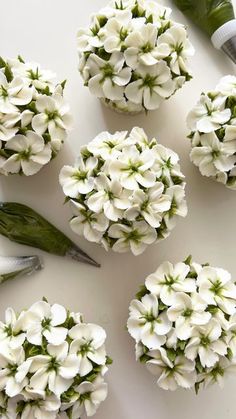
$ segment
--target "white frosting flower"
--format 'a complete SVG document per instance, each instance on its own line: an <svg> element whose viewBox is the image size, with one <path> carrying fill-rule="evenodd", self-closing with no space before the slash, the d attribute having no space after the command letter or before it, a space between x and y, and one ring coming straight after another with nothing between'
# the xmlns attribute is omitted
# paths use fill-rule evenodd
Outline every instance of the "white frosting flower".
<svg viewBox="0 0 236 419"><path fill-rule="evenodd" d="M68 105L64 102L63 95L64 83L57 86L53 80L55 76L51 71L41 69L38 63L25 63L20 56L18 59L1 60L0 77L0 140L1 142L0 173L5 175L19 173L28 176L36 173L53 158L57 155L66 137L66 132L71 128L71 118Z"/></svg>
<svg viewBox="0 0 236 419"><path fill-rule="evenodd" d="M227 141L227 136L224 142L220 141L214 131L207 134L203 134L201 137L201 145L195 147L191 150L190 157L192 162L197 166L199 166L199 169L202 175L207 176L216 176L220 172L227 172L231 170L234 166L236 162L236 135L234 141Z"/></svg>
<svg viewBox="0 0 236 419"><path fill-rule="evenodd" d="M218 96L212 99L208 96L203 94L200 99L199 103L195 107L189 114L187 120L188 127L193 131L197 130L203 133L209 133L214 131L220 128L224 124L230 120L231 114L230 108L225 109L225 97Z"/></svg>
<svg viewBox="0 0 236 419"><path fill-rule="evenodd" d="M72 419L77 419L81 417L85 413L88 417L93 416L96 412L101 402L105 400L107 396L107 384L101 379L97 379L92 383L86 381L79 385L76 389L79 395L79 399L74 405L72 409Z"/></svg>
<svg viewBox="0 0 236 419"><path fill-rule="evenodd" d="M136 113L145 110L156 110L164 100L168 98L186 82L191 78L188 66L188 58L193 55L194 50L187 37L186 28L170 19L171 9L151 1L136 0L122 1L110 1L108 6L102 9L96 14L91 17L91 24L89 28L79 30L77 35L79 56L80 60L79 69L85 84L95 96L101 99L104 104L120 112Z"/></svg>
<svg viewBox="0 0 236 419"><path fill-rule="evenodd" d="M158 144L155 139L150 141L143 130L136 127L131 132L129 136L127 132L117 132L113 135L107 132L101 133L86 146L82 147L79 157L74 167L64 166L61 171L59 179L64 192L71 202L73 217L70 223L72 230L80 235L84 235L87 240L102 244L107 251L109 247L118 252L125 252L130 250L136 255L142 253L148 245L168 236L175 223L177 216L186 216L187 212L184 189L184 176L180 170L178 155L170 150Z"/></svg>
<svg viewBox="0 0 236 419"><path fill-rule="evenodd" d="M190 270L189 266L183 263L177 263L175 266L168 262L165 262L158 268L156 272L148 276L145 282L147 289L152 293L160 298L162 302L168 306L171 306L176 300L176 293L181 292L194 292L196 288L195 281L187 276Z"/></svg>
<svg viewBox="0 0 236 419"><path fill-rule="evenodd" d="M91 54L88 60L87 65L90 70L91 77L88 83L88 86L91 92L99 98L106 98L112 100L121 100L123 96L124 92L124 87L129 81L131 77L131 69L127 68L123 68L124 62L124 58L122 54L118 52L114 52L108 62L94 54Z"/></svg>
<svg viewBox="0 0 236 419"><path fill-rule="evenodd" d="M8 82L6 77L4 73L0 70L0 111L4 114L12 113L17 112L18 108L16 107L26 105L30 103L32 99L33 91L28 86L28 84L25 85L24 80L19 77L14 78L11 82Z"/></svg>
<svg viewBox="0 0 236 419"><path fill-rule="evenodd" d="M198 103L189 114L187 118L187 123L192 132L189 137L191 140L192 149L190 153L191 160L199 169L202 175L212 178L232 189L236 189L236 120L235 116L236 76L225 76L219 82L215 90L208 93L203 93Z"/></svg>
<svg viewBox="0 0 236 419"><path fill-rule="evenodd" d="M199 294L208 305L218 305L224 313L232 315L234 314L236 306L235 300L236 298L236 286L229 273L222 269L216 268L207 267L203 268L198 277Z"/></svg>
<svg viewBox="0 0 236 419"><path fill-rule="evenodd" d="M166 334L170 331L172 323L169 320L166 313L159 314L158 300L157 297L151 294L148 294L143 297L141 301L135 300L132 301L130 307L130 316L127 324L129 331L131 335L137 342L141 340L142 343L150 349L159 349L166 341Z"/></svg>
<svg viewBox="0 0 236 419"><path fill-rule="evenodd" d="M236 287L229 273L222 269L194 263L189 256L185 262L174 265L168 262L163 263L154 274L149 275L137 295L135 300L131 301L127 325L129 333L135 340L136 359L145 364L151 372L157 376L157 385L166 390L176 390L179 386L188 389L194 387L197 392L201 386L205 386L218 382L221 386L225 373L236 370Z"/></svg>
<svg viewBox="0 0 236 419"><path fill-rule="evenodd" d="M73 327L69 332L69 336L73 341L70 347L70 354L76 354L79 361L79 372L82 378L93 370L93 362L99 365L104 365L106 361L106 353L104 343L105 343L106 335L105 331L99 326L92 324L80 324Z"/></svg>
<svg viewBox="0 0 236 419"><path fill-rule="evenodd" d="M100 404L107 396L107 385L104 380L104 376L108 370L108 366L112 361L107 356L105 346L106 334L103 328L95 324L84 323L81 313L71 312L58 304L51 305L44 301L39 301L26 310L21 311L17 316L12 308L7 309L4 323L0 322L0 418L5 419L27 419L31 418L56 419L65 419L69 417L79 419L81 415L94 416Z"/></svg>
<svg viewBox="0 0 236 419"><path fill-rule="evenodd" d="M22 170L23 173L28 176L37 173L44 165L50 161L52 152L49 144L45 144L43 138L39 135L32 131L27 131L26 135L17 134L7 142L5 146L6 150L11 150L13 154L5 161L2 167L4 170L10 173L18 173Z"/></svg>
<svg viewBox="0 0 236 419"><path fill-rule="evenodd" d="M175 87L175 83L171 80L170 75L170 70L166 63L163 61L151 66L145 66L142 64L139 65L135 71L135 81L130 83L125 90L125 94L128 99L136 104L140 103L144 103L145 108L148 110L152 110L158 108L161 102L166 98L170 97L174 93Z"/></svg>
<svg viewBox="0 0 236 419"><path fill-rule="evenodd" d="M154 358L147 362L147 366L151 373L158 377L157 383L161 389L175 391L178 387L182 387L186 389L189 389L194 386L196 379L195 367L194 363L187 359L183 356L178 356L172 361L169 359L165 350L161 349L162 350L151 351L150 355Z"/></svg>
<svg viewBox="0 0 236 419"><path fill-rule="evenodd" d="M65 194L70 196L75 199L79 193L84 194L88 193L92 191L94 186L94 179L93 172L97 165L97 159L94 157L89 157L85 163L82 158L78 159L76 167L72 168L71 166L64 166L60 173L60 182L63 186L63 190Z"/></svg>

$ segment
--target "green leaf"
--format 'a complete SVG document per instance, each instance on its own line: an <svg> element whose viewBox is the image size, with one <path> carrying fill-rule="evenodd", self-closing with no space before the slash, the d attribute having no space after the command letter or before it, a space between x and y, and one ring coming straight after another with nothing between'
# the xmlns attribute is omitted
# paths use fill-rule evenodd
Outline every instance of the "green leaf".
<svg viewBox="0 0 236 419"><path fill-rule="evenodd" d="M136 295L136 297L139 301L140 300L148 293L148 291L145 285L141 285L143 286L140 286L140 290L139 291Z"/></svg>
<svg viewBox="0 0 236 419"><path fill-rule="evenodd" d="M173 349L167 349L167 355L171 362L173 362L175 360L176 356L177 355L175 350Z"/></svg>
<svg viewBox="0 0 236 419"><path fill-rule="evenodd" d="M65 86L67 82L66 78L64 81L60 83L61 86L64 91Z"/></svg>
<svg viewBox="0 0 236 419"><path fill-rule="evenodd" d="M7 79L8 82L11 82L13 79L13 74L11 69L9 65L7 64L6 63L5 70L5 75Z"/></svg>
<svg viewBox="0 0 236 419"><path fill-rule="evenodd" d="M4 61L2 57L0 57L0 68L4 68L6 66L6 62Z"/></svg>
<svg viewBox="0 0 236 419"><path fill-rule="evenodd" d="M18 58L18 59L21 63L25 63L24 59L23 59L19 54L17 58Z"/></svg>

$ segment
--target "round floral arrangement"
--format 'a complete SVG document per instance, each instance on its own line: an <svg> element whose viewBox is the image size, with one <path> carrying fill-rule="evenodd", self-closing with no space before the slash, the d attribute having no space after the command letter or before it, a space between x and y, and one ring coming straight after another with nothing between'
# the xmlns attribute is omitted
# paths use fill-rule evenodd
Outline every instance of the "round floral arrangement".
<svg viewBox="0 0 236 419"><path fill-rule="evenodd" d="M53 158L57 155L66 137L66 132L71 126L71 116L69 112L69 106L64 102L63 93L65 82L58 84L54 83L55 74L50 71L41 69L39 64L32 62L24 62L22 58L18 57L17 59L8 59L4 60L0 57L0 173L5 175L19 173L28 176L36 173Z"/></svg>
<svg viewBox="0 0 236 419"><path fill-rule="evenodd" d="M187 118L187 124L192 133L188 136L191 140L192 149L190 155L192 161L199 169L202 175L212 178L232 189L236 190L236 95L236 77L228 75L222 78L214 91L202 94L199 101L196 106L192 109Z"/></svg>
<svg viewBox="0 0 236 419"><path fill-rule="evenodd" d="M101 99L103 103L119 111L135 113L145 110L145 111L157 109L163 101L175 93L187 81L191 79L190 71L188 65L188 57L194 55L194 50L189 40L184 26L175 22L170 18L171 9L152 1L140 0L113 0L97 14L92 16L90 27L86 29L80 29L78 33L78 49L80 60L79 69L85 84L93 95Z"/></svg>
<svg viewBox="0 0 236 419"><path fill-rule="evenodd" d="M193 387L198 391L200 386L206 386L216 382L222 385L224 377L227 373L236 371L236 286L229 273L222 269L196 263L189 257L185 262L174 265L168 262L163 263L156 272L147 277L145 284L130 305L130 315L127 323L129 332L136 342L136 358L145 364L152 373L157 376L157 383L163 390L175 390L179 387L189 389Z"/></svg>
<svg viewBox="0 0 236 419"><path fill-rule="evenodd" d="M106 334L102 327L94 324L84 323L81 314L68 311L62 306L57 304L51 305L44 301L39 301L31 306L28 310L23 310L20 314L16 314L12 308L6 309L5 322L0 324L0 416L4 419L26 419L30 418L57 419L78 419L82 416L93 416L100 404L107 397L107 385L104 381L104 375L107 370L107 365L112 361L106 356L105 344Z"/></svg>
<svg viewBox="0 0 236 419"><path fill-rule="evenodd" d="M130 250L136 255L141 254L148 245L167 237L174 226L177 216L185 217L187 213L187 207L185 199L185 190L184 176L180 170L178 155L171 150L159 144L155 138L150 141L143 130L136 127L131 132L129 136L126 132L117 132L113 135L107 132L103 132L87 145L83 146L74 167L68 166L63 167L60 174L60 182L64 192L71 204L73 217L70 223L72 230L92 242L101 243L106 249L110 248L118 252L125 252Z"/></svg>

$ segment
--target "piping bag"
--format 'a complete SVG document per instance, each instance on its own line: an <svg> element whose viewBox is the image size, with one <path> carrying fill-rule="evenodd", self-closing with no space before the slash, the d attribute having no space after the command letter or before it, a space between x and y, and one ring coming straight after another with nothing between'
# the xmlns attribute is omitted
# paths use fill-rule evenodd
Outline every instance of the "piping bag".
<svg viewBox="0 0 236 419"><path fill-rule="evenodd" d="M231 0L173 0L177 7L198 26L209 35L214 46L218 50L222 49L231 59L236 65L236 20L233 5Z"/></svg>

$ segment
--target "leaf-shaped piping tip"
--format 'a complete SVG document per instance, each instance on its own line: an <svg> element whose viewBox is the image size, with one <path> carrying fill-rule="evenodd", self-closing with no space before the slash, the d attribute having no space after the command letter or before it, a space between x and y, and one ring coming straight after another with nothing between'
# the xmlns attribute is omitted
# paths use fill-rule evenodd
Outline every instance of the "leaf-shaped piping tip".
<svg viewBox="0 0 236 419"><path fill-rule="evenodd" d="M34 210L27 206L19 203L11 202L0 202L0 233L12 241L22 244L38 248L52 254L55 254L61 256L68 256L75 260L92 265L96 267L101 267L98 263L91 258L81 249L59 230Z"/></svg>
<svg viewBox="0 0 236 419"><path fill-rule="evenodd" d="M14 257L0 256L0 284L8 280L16 278L21 276L33 274L36 271L41 270L43 267L41 259L37 256L26 256Z"/></svg>

